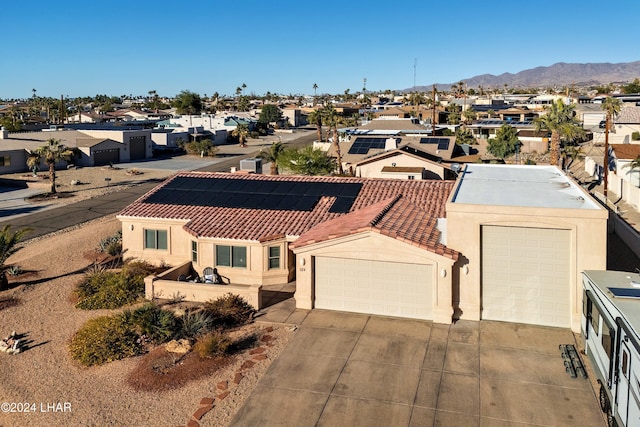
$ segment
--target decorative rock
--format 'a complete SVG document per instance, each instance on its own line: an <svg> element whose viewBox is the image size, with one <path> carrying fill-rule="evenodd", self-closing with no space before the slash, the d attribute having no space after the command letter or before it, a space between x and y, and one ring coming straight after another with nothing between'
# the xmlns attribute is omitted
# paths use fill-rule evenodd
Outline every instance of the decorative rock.
<svg viewBox="0 0 640 427"><path fill-rule="evenodd" d="M200 405L211 405L214 403L214 399L209 397L204 397L206 398L202 398L200 402Z"/></svg>
<svg viewBox="0 0 640 427"><path fill-rule="evenodd" d="M218 394L217 397L218 400L224 400L230 393L229 391L225 391L225 392Z"/></svg>
<svg viewBox="0 0 640 427"><path fill-rule="evenodd" d="M165 344L166 351L174 353L184 354L190 351L192 346L188 339L181 339L179 340L172 340Z"/></svg>
<svg viewBox="0 0 640 427"><path fill-rule="evenodd" d="M266 350L266 348L262 347L257 347L259 348L252 349L249 353L253 355L253 354L257 354L264 353Z"/></svg>
<svg viewBox="0 0 640 427"><path fill-rule="evenodd" d="M273 330L274 330L272 326L270 326L264 329L266 330L264 331L269 332L273 332Z"/></svg>
<svg viewBox="0 0 640 427"><path fill-rule="evenodd" d="M261 337L261 341L266 342L268 342L272 340L273 338L272 336L267 334L268 335L265 335Z"/></svg>
<svg viewBox="0 0 640 427"><path fill-rule="evenodd" d="M228 385L228 381L222 381L217 383L217 389L222 391L227 390Z"/></svg>
<svg viewBox="0 0 640 427"><path fill-rule="evenodd" d="M247 360L241 365L240 369L243 370L251 369L255 364L255 363L249 360Z"/></svg>
<svg viewBox="0 0 640 427"><path fill-rule="evenodd" d="M263 360L267 359L267 356L264 354L258 354L253 356L253 359L258 361L259 360Z"/></svg>
<svg viewBox="0 0 640 427"><path fill-rule="evenodd" d="M243 377L243 374L239 372L238 371L235 375L233 382L236 384L239 384Z"/></svg>
<svg viewBox="0 0 640 427"><path fill-rule="evenodd" d="M193 418L194 418L199 421L203 416L213 408L213 405L207 405L200 408L193 414Z"/></svg>

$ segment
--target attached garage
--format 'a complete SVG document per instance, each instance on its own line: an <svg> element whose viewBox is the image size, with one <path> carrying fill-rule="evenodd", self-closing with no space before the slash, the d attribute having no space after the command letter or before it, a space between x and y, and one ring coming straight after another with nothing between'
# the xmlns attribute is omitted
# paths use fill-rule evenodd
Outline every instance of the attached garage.
<svg viewBox="0 0 640 427"><path fill-rule="evenodd" d="M484 225L482 229L482 318L486 319L560 327L571 327L570 292L571 285L570 246L571 230Z"/></svg>
<svg viewBox="0 0 640 427"><path fill-rule="evenodd" d="M119 152L119 148L112 148L110 149L105 149L97 150L93 151L94 165L98 166L99 165L104 165L112 163L119 163L120 159L118 158L120 157Z"/></svg>
<svg viewBox="0 0 640 427"><path fill-rule="evenodd" d="M420 319L433 319L433 269L431 265L356 259L315 256L315 308Z"/></svg>

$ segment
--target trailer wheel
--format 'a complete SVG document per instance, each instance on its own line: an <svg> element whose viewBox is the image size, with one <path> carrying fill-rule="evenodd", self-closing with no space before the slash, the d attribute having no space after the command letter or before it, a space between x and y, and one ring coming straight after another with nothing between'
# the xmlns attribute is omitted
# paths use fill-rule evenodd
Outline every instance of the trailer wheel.
<svg viewBox="0 0 640 427"><path fill-rule="evenodd" d="M599 401L602 412L607 413L609 416L610 410L610 406L608 398L606 393L602 384L600 384L599 393ZM611 425L610 422L609 425Z"/></svg>

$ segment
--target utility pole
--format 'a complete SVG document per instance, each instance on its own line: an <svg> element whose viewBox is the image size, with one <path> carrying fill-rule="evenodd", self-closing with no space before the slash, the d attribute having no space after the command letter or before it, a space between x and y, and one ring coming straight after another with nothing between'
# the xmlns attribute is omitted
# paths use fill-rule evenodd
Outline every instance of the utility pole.
<svg viewBox="0 0 640 427"><path fill-rule="evenodd" d="M608 190L608 180L609 158L609 136L610 122L611 114L607 111L605 126L605 135L604 158L603 162L604 168L604 183L603 181L604 189L604 193L605 203L609 204L608 203L608 196L607 198Z"/></svg>
<svg viewBox="0 0 640 427"><path fill-rule="evenodd" d="M432 129L431 136L435 136L435 132L436 114L436 88L435 84L433 84L432 91Z"/></svg>

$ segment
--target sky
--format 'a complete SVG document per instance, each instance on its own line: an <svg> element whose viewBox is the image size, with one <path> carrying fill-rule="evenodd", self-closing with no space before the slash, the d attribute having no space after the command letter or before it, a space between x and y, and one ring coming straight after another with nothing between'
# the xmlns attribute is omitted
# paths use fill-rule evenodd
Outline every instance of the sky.
<svg viewBox="0 0 640 427"><path fill-rule="evenodd" d="M3 39L0 50L0 99L28 98L33 95L51 97L146 95L154 89L160 96L174 96L185 89L203 95L234 95L238 87L246 84L245 94L313 95L317 84L317 94L371 91L400 90L418 86L453 83L482 74L516 73L531 68L559 63L616 63L640 61L640 34L630 18L639 16L640 4L637 0L621 0L614 3L591 0L538 0L530 2L464 0L452 1L419 0L389 1L300 1L140 0L78 1L25 0L4 2L0 5Z"/></svg>

